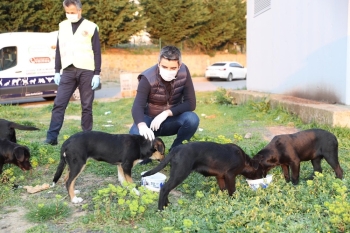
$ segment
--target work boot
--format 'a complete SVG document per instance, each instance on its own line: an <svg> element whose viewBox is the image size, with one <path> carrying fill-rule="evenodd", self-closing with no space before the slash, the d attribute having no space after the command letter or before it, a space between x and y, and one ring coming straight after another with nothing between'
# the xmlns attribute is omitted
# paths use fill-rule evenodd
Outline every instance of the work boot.
<svg viewBox="0 0 350 233"><path fill-rule="evenodd" d="M53 140L54 139L47 139L42 143L52 145L57 145L58 144L57 139Z"/></svg>

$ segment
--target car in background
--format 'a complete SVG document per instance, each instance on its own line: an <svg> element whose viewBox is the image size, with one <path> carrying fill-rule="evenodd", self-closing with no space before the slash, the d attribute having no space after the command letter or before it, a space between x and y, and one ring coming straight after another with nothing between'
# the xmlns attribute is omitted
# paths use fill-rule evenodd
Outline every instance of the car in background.
<svg viewBox="0 0 350 233"><path fill-rule="evenodd" d="M247 77L247 70L244 66L237 62L233 61L225 61L221 62L217 62L206 68L205 76L208 80L212 80L213 78L217 78L224 79L228 81L232 81L234 79L246 79Z"/></svg>

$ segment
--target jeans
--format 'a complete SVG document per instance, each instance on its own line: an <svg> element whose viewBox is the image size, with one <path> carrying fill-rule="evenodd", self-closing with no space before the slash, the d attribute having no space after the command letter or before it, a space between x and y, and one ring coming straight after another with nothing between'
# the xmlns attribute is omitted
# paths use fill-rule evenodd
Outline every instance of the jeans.
<svg viewBox="0 0 350 233"><path fill-rule="evenodd" d="M63 124L65 111L71 97L73 93L77 87L79 88L81 103L82 113L81 122L81 126L83 131L91 131L93 123L92 105L94 98L94 90L92 90L91 83L94 71L86 70L77 68L73 66L70 66L63 70L58 88L56 97L54 101L51 118L49 130L47 132L47 139L52 140L57 140L58 135L61 128Z"/></svg>
<svg viewBox="0 0 350 233"><path fill-rule="evenodd" d="M195 133L198 127L199 123L199 118L196 113L192 112L185 112L177 116L171 116L166 119L160 126L160 128L156 131L154 131L155 137L162 136L166 136L177 135L177 136L172 145L170 149L181 144L185 140L190 140ZM129 133L139 135L139 131L137 125L134 123L130 129ZM144 115L144 121L149 128L151 123L154 118Z"/></svg>

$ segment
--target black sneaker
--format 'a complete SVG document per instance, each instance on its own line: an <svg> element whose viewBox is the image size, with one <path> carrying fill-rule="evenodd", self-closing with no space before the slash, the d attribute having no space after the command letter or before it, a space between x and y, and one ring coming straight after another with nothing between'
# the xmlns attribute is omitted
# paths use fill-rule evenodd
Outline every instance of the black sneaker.
<svg viewBox="0 0 350 233"><path fill-rule="evenodd" d="M145 159L141 162L139 163L140 165L144 165L152 162L152 160L148 158L146 159Z"/></svg>
<svg viewBox="0 0 350 233"><path fill-rule="evenodd" d="M58 144L57 139L55 140L47 139L42 143L52 145L57 145Z"/></svg>

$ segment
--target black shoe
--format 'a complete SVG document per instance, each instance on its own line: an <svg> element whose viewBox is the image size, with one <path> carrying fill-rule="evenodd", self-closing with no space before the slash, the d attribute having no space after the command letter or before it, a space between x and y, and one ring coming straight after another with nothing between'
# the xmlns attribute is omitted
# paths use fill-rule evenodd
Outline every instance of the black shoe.
<svg viewBox="0 0 350 233"><path fill-rule="evenodd" d="M44 144L57 145L58 143L56 138L56 140L47 139L43 142Z"/></svg>
<svg viewBox="0 0 350 233"><path fill-rule="evenodd" d="M141 162L139 163L140 165L144 165L152 162L152 160L148 158L146 159L145 159Z"/></svg>

